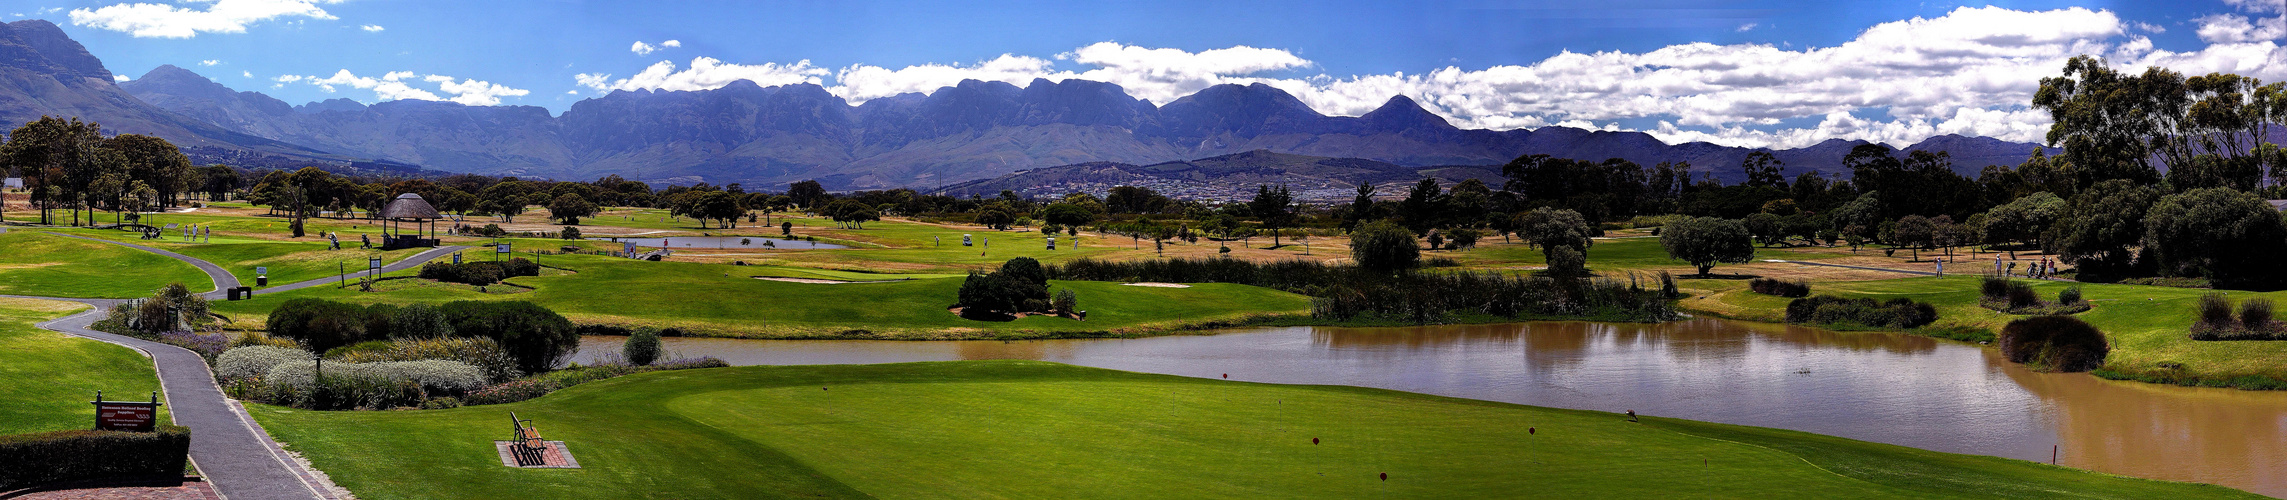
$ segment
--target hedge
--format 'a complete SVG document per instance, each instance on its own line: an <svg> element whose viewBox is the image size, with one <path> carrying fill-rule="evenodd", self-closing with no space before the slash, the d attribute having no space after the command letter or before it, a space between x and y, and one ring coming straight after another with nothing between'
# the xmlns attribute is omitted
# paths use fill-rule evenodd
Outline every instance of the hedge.
<svg viewBox="0 0 2287 500"><path fill-rule="evenodd" d="M419 278L481 286L492 284L508 278L524 276L539 276L539 266L530 260L522 258L514 258L508 261L481 261L456 264L444 262L433 262L423 265L419 273Z"/></svg>
<svg viewBox="0 0 2287 500"><path fill-rule="evenodd" d="M0 491L62 481L155 476L180 477L185 468L190 440L190 429L173 425L157 425L154 432L75 430L0 436Z"/></svg>

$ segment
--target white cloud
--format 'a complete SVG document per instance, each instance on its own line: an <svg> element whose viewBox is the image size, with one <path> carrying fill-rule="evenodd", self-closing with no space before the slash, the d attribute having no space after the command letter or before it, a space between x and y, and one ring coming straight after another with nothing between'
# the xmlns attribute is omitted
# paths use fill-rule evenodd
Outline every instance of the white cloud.
<svg viewBox="0 0 2287 500"><path fill-rule="evenodd" d="M2164 26L2145 22L2133 22L2129 24L2134 28L2138 30L2153 34L2163 34L2168 31Z"/></svg>
<svg viewBox="0 0 2287 500"><path fill-rule="evenodd" d="M630 49L635 55L647 55L654 52L668 48L677 48L682 46L680 40L666 40L655 45L640 41L634 42Z"/></svg>
<svg viewBox="0 0 2287 500"><path fill-rule="evenodd" d="M251 73L250 71L242 71L242 77L247 78L252 78L254 77Z"/></svg>
<svg viewBox="0 0 2287 500"><path fill-rule="evenodd" d="M289 16L330 20L336 18L318 5L338 3L344 0L187 0L183 3L208 3L203 10L156 3L120 3L93 9L73 9L68 16L75 25L128 33L135 37L191 38L200 33L243 33L250 24Z"/></svg>
<svg viewBox="0 0 2287 500"><path fill-rule="evenodd" d="M199 65L208 67L215 66L221 63L219 60L208 59L210 60L203 60L199 62Z"/></svg>
<svg viewBox="0 0 2287 500"><path fill-rule="evenodd" d="M628 78L613 80L609 74L576 74L575 79L579 85L604 93L614 90L662 90L681 91L713 89L741 80L750 80L763 87L803 83L817 84L829 71L812 66L807 59L787 66L771 63L756 65L728 64L706 56L693 59L690 68L678 71L674 62L661 61Z"/></svg>
<svg viewBox="0 0 2287 500"><path fill-rule="evenodd" d="M130 77L123 75L115 74L113 78L115 82L125 82L130 81Z"/></svg>
<svg viewBox="0 0 2287 500"><path fill-rule="evenodd" d="M373 91L379 101L410 99L436 101L448 101L469 105L487 106L500 104L500 97L527 96L530 91L473 79L458 79L443 75L422 75L409 71L391 71L378 78L358 76L343 68L333 75L325 77L297 75L282 75L273 79L281 86L288 83L301 83L317 86L321 91L332 93L343 87ZM414 83L438 83L436 92L414 86ZM453 95L449 98L441 97L438 92Z"/></svg>
<svg viewBox="0 0 2287 500"><path fill-rule="evenodd" d="M367 32L380 32L386 29L382 26L370 24L360 26L360 29Z"/></svg>
<svg viewBox="0 0 2287 500"><path fill-rule="evenodd" d="M1737 32L1747 32L1755 29L1760 25L1757 23L1749 22L1741 25L1734 30Z"/></svg>

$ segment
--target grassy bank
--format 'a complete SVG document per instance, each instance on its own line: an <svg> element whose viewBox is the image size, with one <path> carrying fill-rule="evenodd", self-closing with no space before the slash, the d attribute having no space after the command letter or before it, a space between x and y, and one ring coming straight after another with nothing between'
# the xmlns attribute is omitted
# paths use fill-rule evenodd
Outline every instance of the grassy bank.
<svg viewBox="0 0 2287 500"><path fill-rule="evenodd" d="M214 290L213 282L195 267L173 259L121 246L18 229L0 235L0 294L87 298L129 298L149 295L153 291L170 283L182 283L195 292Z"/></svg>
<svg viewBox="0 0 2287 500"><path fill-rule="evenodd" d="M2020 280L2031 284L2042 297L2052 299L2068 286L2080 286L2094 309L2076 316L2103 330L2113 346L2104 366L2097 374L2108 378L2140 380L2150 382L2253 389L2287 389L2287 351L2287 341L2196 341L2189 338L2197 298L2210 290L2148 286ZM1939 308L1940 320L1924 329L1935 331L1962 330L1997 332L2010 320L2025 317L1997 312L1979 306L1978 277L1969 275L1812 284L1814 293L1883 299L1899 297L1928 302ZM1700 293L1680 306L1746 320L1779 322L1788 299L1747 292L1745 283L1728 280L1686 280L1684 287ZM2287 292L2228 292L2235 302L2258 296L2287 301Z"/></svg>
<svg viewBox="0 0 2287 500"><path fill-rule="evenodd" d="M150 360L132 349L88 339L68 337L60 333L34 327L36 323L72 314L87 307L79 303L0 298L0 408L0 435L91 428L94 424L94 407L89 403L100 389L107 399L142 401L161 388ZM163 405L159 421L167 422Z"/></svg>
<svg viewBox="0 0 2287 500"><path fill-rule="evenodd" d="M510 283L532 287L529 291L496 286L491 289L521 293L480 293L468 286L427 284L382 286L383 293L321 287L259 296L254 300L216 303L216 311L236 319L240 327L252 327L284 300L308 297L363 303L405 303L462 300L527 300L546 306L578 322L684 328L700 335L754 338L887 338L908 339L1023 338L1149 334L1205 325L1245 322L1266 316L1309 315L1309 298L1257 287L1207 283L1186 288L1141 287L1099 282L1051 282L1053 288L1076 290L1087 320L1037 316L1002 322L967 320L946 311L955 301L962 278L950 277L875 283L817 284L761 280L750 276L797 274L786 269L678 262L649 262L600 256L557 255L541 257L543 262L572 272L511 279ZM819 271L799 271L820 278L854 278L863 276Z"/></svg>
<svg viewBox="0 0 2287 500"><path fill-rule="evenodd" d="M1809 494L1822 497L2013 498L2254 498L2220 487L2124 478L2007 459L1948 454L1787 431L1652 418L1634 424L1615 414L1512 405L1352 387L1272 385L1130 373L1022 360L879 365L744 367L652 373L581 385L537 400L507 405L410 412L313 412L258 406L252 412L265 428L362 498L547 498L613 496L654 498L773 497L1129 498L1134 497L1349 497L1468 498L1528 495L1552 497L1758 497ZM491 441L503 437L508 410L535 421L550 439L563 439L584 468L573 470L520 470L500 466Z"/></svg>

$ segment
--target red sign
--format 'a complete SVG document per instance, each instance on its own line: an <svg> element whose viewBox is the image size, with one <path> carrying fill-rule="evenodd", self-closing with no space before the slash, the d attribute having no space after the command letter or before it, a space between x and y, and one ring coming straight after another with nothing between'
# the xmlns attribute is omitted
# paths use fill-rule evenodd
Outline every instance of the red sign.
<svg viewBox="0 0 2287 500"><path fill-rule="evenodd" d="M114 430L144 432L152 432L156 414L156 403L125 402L97 401L97 430Z"/></svg>

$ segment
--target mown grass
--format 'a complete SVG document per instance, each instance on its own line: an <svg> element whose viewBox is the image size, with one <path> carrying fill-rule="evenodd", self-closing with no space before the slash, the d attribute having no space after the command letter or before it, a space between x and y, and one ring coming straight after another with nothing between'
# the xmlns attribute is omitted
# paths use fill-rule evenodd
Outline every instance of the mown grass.
<svg viewBox="0 0 2287 500"><path fill-rule="evenodd" d="M99 389L110 400L144 401L161 388L151 361L133 349L37 328L34 324L85 310L85 305L69 302L0 298L0 409L0 435L92 428L95 416L93 401ZM162 423L168 418L163 405L159 418Z"/></svg>
<svg viewBox="0 0 2287 500"><path fill-rule="evenodd" d="M59 229L58 232L139 244L171 251L216 264L238 278L243 286L256 286L257 271L267 267L270 287L314 279L335 277L345 268L354 280L367 266L370 258L380 257L385 265L413 256L426 249L407 249L392 251L360 248L355 236L348 236L343 242L343 250L330 250L330 246L323 238L308 237L298 240L276 240L235 236L222 236L191 242L182 241L177 232L159 240L142 240L139 233L111 230Z"/></svg>
<svg viewBox="0 0 2287 500"><path fill-rule="evenodd" d="M2078 283L2057 281L2018 280L2030 284L2043 298L2052 298L2069 286L2079 286L2094 308L2077 316L2104 331L2113 348L2098 375L2152 382L2254 389L2287 389L2287 348L2287 341L2196 341L2189 338L2197 298L2210 290L2131 285ZM2022 317L1979 307L1979 278L1973 274L1866 281L1813 283L1814 293L1883 299L1902 297L1931 303L1939 309L1940 320L1924 329L1997 332L2010 321ZM1706 295L1682 302L1683 307L1741 319L1780 322L1787 299L1746 292L1744 282L1734 283L1717 280L1686 280L1686 288L1698 287ZM2287 292L2233 292L2227 293L2235 302L2258 296L2287 301Z"/></svg>
<svg viewBox="0 0 2287 500"><path fill-rule="evenodd" d="M2126 478L2001 458L1949 454L1779 430L1652 418L1634 424L1615 414L1504 404L1353 387L1274 385L1131 373L1028 361L980 361L881 365L742 367L652 373L586 384L539 399L507 405L406 412L314 412L256 405L251 411L265 428L362 498L550 498L610 496L652 498L882 497L887 498L1249 498L1726 497L1814 496L1828 498L2255 498L2227 488ZM491 441L507 436L505 414L533 419L548 438L563 440L584 468L567 471L501 467Z"/></svg>
<svg viewBox="0 0 2287 500"><path fill-rule="evenodd" d="M1005 322L967 320L949 312L963 279L953 277L879 283L811 284L759 280L749 276L791 274L770 268L678 262L652 262L588 255L542 255L541 263L573 270L573 274L510 279L510 283L535 288L518 294L485 294L468 287L412 287L383 293L321 287L261 296L249 301L217 303L216 310L247 325L257 322L281 301L309 297L364 303L443 302L453 300L527 300L547 306L579 322L682 327L696 334L756 338L893 338L912 339L1017 338L1147 334L1202 325L1244 322L1261 316L1308 315L1308 297L1243 285L1201 284L1186 288L1135 287L1103 282L1051 282L1053 289L1075 290L1086 321L1038 315ZM827 272L816 276L833 279L862 277Z"/></svg>
<svg viewBox="0 0 2287 500"><path fill-rule="evenodd" d="M0 294L84 298L129 298L145 296L170 283L182 283L191 290L201 292L213 290L215 285L205 274L192 265L146 252L116 245L18 229L0 235Z"/></svg>

